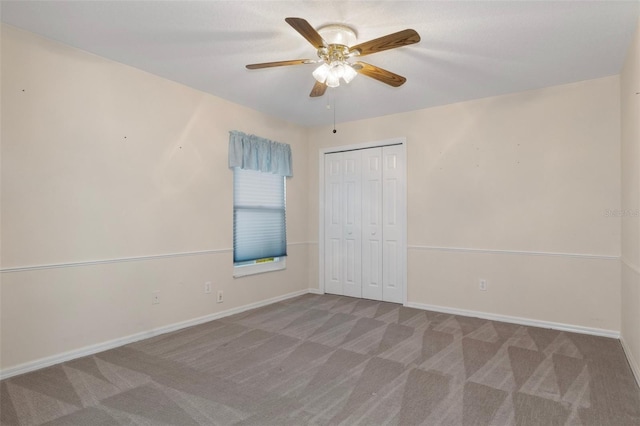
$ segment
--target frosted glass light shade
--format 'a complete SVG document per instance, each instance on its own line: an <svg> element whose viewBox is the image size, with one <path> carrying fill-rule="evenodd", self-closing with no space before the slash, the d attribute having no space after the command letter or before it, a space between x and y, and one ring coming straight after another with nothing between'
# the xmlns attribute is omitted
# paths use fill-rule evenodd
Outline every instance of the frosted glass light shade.
<svg viewBox="0 0 640 426"><path fill-rule="evenodd" d="M325 83L330 72L330 68L328 64L324 63L317 68L316 69L312 74L315 79L319 82L321 83Z"/></svg>
<svg viewBox="0 0 640 426"><path fill-rule="evenodd" d="M339 85L339 77L335 74L337 73L330 72L326 80L326 85L329 87L338 87Z"/></svg>
<svg viewBox="0 0 640 426"><path fill-rule="evenodd" d="M350 83L357 74L357 73L350 64L345 64L343 67L343 78L346 83Z"/></svg>

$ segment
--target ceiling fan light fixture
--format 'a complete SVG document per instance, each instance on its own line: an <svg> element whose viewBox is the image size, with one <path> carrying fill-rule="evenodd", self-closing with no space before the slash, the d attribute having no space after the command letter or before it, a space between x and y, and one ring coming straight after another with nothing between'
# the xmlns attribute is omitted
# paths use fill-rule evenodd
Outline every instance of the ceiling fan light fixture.
<svg viewBox="0 0 640 426"><path fill-rule="evenodd" d="M358 74L349 62L343 61L334 61L330 63L324 63L315 69L312 74L317 81L325 84L329 87L339 87L341 77L348 84Z"/></svg>
<svg viewBox="0 0 640 426"><path fill-rule="evenodd" d="M351 64L345 61L334 61L330 63L324 63L315 69L312 74L317 81L325 84L329 87L339 87L341 78L347 83L351 82L357 74L356 70L352 66Z"/></svg>

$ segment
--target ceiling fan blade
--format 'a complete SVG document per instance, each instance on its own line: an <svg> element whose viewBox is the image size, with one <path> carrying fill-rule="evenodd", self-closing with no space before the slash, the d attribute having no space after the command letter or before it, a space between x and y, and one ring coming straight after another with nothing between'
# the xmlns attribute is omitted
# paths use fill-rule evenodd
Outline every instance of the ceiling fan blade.
<svg viewBox="0 0 640 426"><path fill-rule="evenodd" d="M350 52L357 52L361 56L413 44L420 41L420 36L414 29L407 29L402 31L391 34L366 42L350 47Z"/></svg>
<svg viewBox="0 0 640 426"><path fill-rule="evenodd" d="M283 66L296 65L314 63L317 61L306 59L299 59L297 60L293 60L281 61L262 63L245 65L247 69L258 69L265 68Z"/></svg>
<svg viewBox="0 0 640 426"><path fill-rule="evenodd" d="M323 96L327 88L326 84L316 81L312 90L310 94L310 97L318 97Z"/></svg>
<svg viewBox="0 0 640 426"><path fill-rule="evenodd" d="M362 62L356 62L352 67L359 73L375 79L391 86L396 87L400 86L406 82L406 78L386 70L370 64Z"/></svg>
<svg viewBox="0 0 640 426"><path fill-rule="evenodd" d="M305 19L293 17L289 17L284 20L290 25L298 32L307 40L317 49L326 45L326 43L322 37Z"/></svg>

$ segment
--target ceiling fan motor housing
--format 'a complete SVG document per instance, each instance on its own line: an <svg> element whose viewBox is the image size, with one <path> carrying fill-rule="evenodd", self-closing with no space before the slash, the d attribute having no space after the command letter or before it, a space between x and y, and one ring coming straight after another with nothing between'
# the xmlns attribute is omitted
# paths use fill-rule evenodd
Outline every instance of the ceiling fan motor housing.
<svg viewBox="0 0 640 426"><path fill-rule="evenodd" d="M357 39L356 33L353 29L347 26L343 25L335 24L324 26L318 29L318 32L326 42L330 45L335 44L337 45L350 46L354 45Z"/></svg>

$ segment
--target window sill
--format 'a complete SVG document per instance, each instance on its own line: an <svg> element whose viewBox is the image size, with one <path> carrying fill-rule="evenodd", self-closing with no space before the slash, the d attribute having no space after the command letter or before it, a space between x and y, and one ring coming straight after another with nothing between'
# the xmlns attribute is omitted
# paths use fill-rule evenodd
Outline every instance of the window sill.
<svg viewBox="0 0 640 426"><path fill-rule="evenodd" d="M234 266L233 278L237 278L252 275L275 271L282 270L286 269L286 257L282 257L281 260L274 262L257 264L238 266Z"/></svg>

